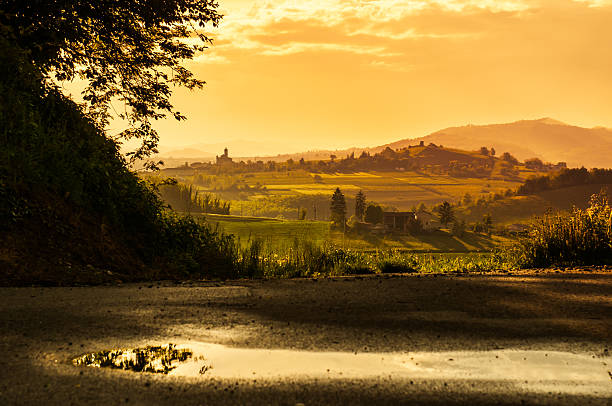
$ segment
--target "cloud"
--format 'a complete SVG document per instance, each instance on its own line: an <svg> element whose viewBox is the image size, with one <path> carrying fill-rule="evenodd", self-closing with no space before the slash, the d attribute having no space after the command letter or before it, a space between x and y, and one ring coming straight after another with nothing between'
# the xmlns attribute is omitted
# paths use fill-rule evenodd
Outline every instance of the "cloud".
<svg viewBox="0 0 612 406"><path fill-rule="evenodd" d="M263 50L259 53L262 55L271 55L275 56L282 55L288 55L306 52L344 52L365 55L373 55L379 57L389 57L401 55L402 54L388 52L385 47L381 47L331 43L315 43L295 42L277 46L262 46Z"/></svg>
<svg viewBox="0 0 612 406"><path fill-rule="evenodd" d="M573 0L576 2L581 3L585 3L590 7L600 7L611 6L612 4L612 0Z"/></svg>
<svg viewBox="0 0 612 406"><path fill-rule="evenodd" d="M221 55L215 52L204 52L193 58L192 63L201 64L227 64L231 63L230 59L227 56Z"/></svg>
<svg viewBox="0 0 612 406"><path fill-rule="evenodd" d="M342 54L361 56L360 64L374 68L393 67L397 71L411 71L419 66L430 68L435 65L461 62L467 58L480 59L495 58L510 49L521 52L544 40L542 26L550 26L550 17L543 17L551 13L556 19L574 17L594 8L601 8L612 0L347 0L261 0L254 3L246 2L234 8L228 8L221 26L209 34L216 39L214 45L196 59L196 63L211 64L228 64L238 59L278 58L317 53L321 55ZM521 49L520 41L526 41Z"/></svg>

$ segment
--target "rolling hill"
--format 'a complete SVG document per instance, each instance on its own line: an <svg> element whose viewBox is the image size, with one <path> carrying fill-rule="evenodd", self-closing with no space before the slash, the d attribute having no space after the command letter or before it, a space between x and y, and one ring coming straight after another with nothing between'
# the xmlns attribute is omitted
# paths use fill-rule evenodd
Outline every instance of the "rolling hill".
<svg viewBox="0 0 612 406"><path fill-rule="evenodd" d="M612 130L603 127L585 128L568 124L549 118L534 120L522 120L511 123L483 125L469 125L447 128L419 138L407 138L388 144L371 147L356 147L340 150L317 150L266 156L241 154L242 150L230 149L236 160L257 160L283 162L289 159L328 160L332 154L341 157L352 154L358 155L364 151L375 153L383 151L385 148L400 149L423 142L427 145L431 143L466 150L476 150L483 146L494 147L498 155L508 151L521 160L537 157L548 162L566 162L569 167L599 167L606 168L612 166ZM181 155L189 155L190 161L195 160L205 161L210 159L210 153L203 153L201 157L196 157L191 149L190 154L174 154L176 159ZM214 149L220 151L221 143ZM256 152L257 147L248 149ZM168 157L168 152L162 156Z"/></svg>
<svg viewBox="0 0 612 406"><path fill-rule="evenodd" d="M567 124L548 118L538 120L523 120L508 124L474 125L447 128L417 139L406 139L371 149L375 151L389 147L393 149L401 148L422 141L426 144L433 143L461 149L477 149L483 146L494 147L498 154L508 151L521 160L537 157L550 162L566 161L569 167L610 167L612 163L612 130L600 127L592 128L584 128Z"/></svg>

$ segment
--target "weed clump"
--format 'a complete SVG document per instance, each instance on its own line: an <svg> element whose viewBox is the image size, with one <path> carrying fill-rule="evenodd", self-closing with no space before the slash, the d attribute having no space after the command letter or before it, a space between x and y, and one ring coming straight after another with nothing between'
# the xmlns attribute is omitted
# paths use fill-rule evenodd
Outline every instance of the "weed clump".
<svg viewBox="0 0 612 406"><path fill-rule="evenodd" d="M553 266L601 265L612 263L612 211L606 193L603 191L591 197L589 207L583 210L575 207L567 214L560 213L549 213L533 222L527 238L522 239L512 250L519 265L524 268L539 268Z"/></svg>

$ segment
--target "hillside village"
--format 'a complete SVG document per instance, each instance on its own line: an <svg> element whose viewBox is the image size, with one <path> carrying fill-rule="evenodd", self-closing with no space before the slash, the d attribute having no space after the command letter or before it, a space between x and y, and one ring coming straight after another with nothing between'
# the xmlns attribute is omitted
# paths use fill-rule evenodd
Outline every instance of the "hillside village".
<svg viewBox="0 0 612 406"><path fill-rule="evenodd" d="M332 154L325 160L306 161L303 157L296 161L291 159L284 162L268 161L235 161L229 154L229 149L225 148L224 153L216 158L215 162L186 162L183 166L166 169L168 173L187 170L192 170L204 173L219 174L235 174L253 172L264 172L305 170L314 173L354 173L372 171L392 171L396 172L415 171L424 171L436 174L447 174L457 177L504 177L511 178L517 176L517 168L523 165L541 172L558 170L568 167L564 161L555 164L545 163L536 158L526 160L525 164L521 164L514 156L507 152L497 156L494 148L481 147L478 151L467 151L431 143L426 146L422 140L418 145L411 145L393 150L389 146L379 153L371 154L364 151L357 158L354 153L342 158Z"/></svg>

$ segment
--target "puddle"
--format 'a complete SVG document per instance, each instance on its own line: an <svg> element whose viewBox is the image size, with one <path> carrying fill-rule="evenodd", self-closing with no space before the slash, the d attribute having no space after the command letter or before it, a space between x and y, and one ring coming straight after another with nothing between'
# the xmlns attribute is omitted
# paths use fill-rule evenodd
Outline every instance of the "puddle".
<svg viewBox="0 0 612 406"><path fill-rule="evenodd" d="M128 350L118 350L102 351L85 355L75 359L73 363L77 366L83 365L93 367L104 367L142 372L159 373L167 374L177 368L179 364L186 361L191 358L193 354L190 350L182 348L177 348L172 343L165 346L150 346Z"/></svg>
<svg viewBox="0 0 612 406"><path fill-rule="evenodd" d="M74 361L76 365L104 366L141 371L166 373L171 376L209 378L207 377L241 379L316 378L337 379L387 377L403 379L469 380L510 381L524 389L549 392L612 394L612 360L608 357L595 357L591 355L560 352L506 350L486 351L375 353L325 352L234 348L216 344L191 342L183 345L145 348L128 351L120 350L87 355Z"/></svg>

